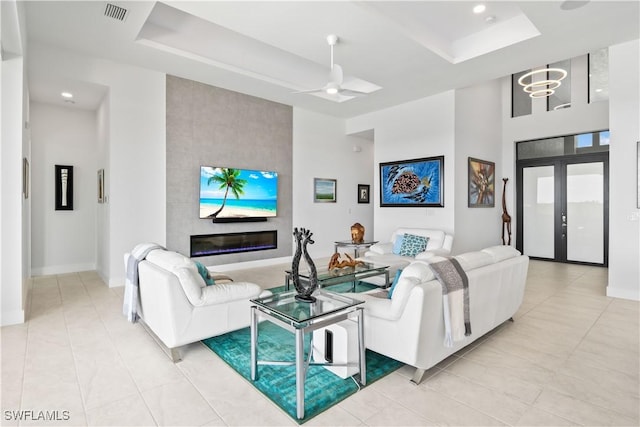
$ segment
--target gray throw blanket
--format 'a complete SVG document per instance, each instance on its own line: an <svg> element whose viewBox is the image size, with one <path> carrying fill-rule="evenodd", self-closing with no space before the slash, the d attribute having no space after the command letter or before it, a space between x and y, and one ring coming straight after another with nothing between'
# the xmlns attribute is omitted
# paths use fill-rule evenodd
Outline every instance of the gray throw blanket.
<svg viewBox="0 0 640 427"><path fill-rule="evenodd" d="M448 258L444 260L429 264L435 276L442 286L443 300L443 307L445 327L445 338L444 345L452 348L454 341L461 341L465 336L471 335L471 329L469 307L468 279L466 274L458 262L455 258Z"/></svg>
<svg viewBox="0 0 640 427"><path fill-rule="evenodd" d="M144 243L138 245L132 250L127 262L123 309L123 313L129 322L136 323L139 317L138 314L139 298L140 300L139 289L138 264L153 250L158 249L166 249L161 246L154 243Z"/></svg>

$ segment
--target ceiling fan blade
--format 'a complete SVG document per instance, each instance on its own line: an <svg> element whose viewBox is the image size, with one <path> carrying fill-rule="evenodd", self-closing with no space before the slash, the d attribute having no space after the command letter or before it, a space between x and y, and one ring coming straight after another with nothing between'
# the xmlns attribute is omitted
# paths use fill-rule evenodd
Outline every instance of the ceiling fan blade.
<svg viewBox="0 0 640 427"><path fill-rule="evenodd" d="M323 88L318 88L320 89L317 89L305 90L291 92L294 94L317 93L321 93L325 92L325 89Z"/></svg>
<svg viewBox="0 0 640 427"><path fill-rule="evenodd" d="M343 71L341 66L337 64L334 64L330 72L329 78L330 82L335 83L339 86L342 85L343 81Z"/></svg>
<svg viewBox="0 0 640 427"><path fill-rule="evenodd" d="M342 89L338 92L342 95L347 96L361 96L368 95L368 93L366 92L358 91L347 89Z"/></svg>

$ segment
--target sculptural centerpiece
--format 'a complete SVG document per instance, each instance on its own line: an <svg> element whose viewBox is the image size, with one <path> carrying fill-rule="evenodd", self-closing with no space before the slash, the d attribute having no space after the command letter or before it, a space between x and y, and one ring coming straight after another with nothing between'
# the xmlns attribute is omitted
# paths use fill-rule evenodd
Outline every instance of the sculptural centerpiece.
<svg viewBox="0 0 640 427"><path fill-rule="evenodd" d="M293 234L296 240L296 251L293 258L291 272L292 270L292 278L297 294L295 297L296 300L309 303L315 302L316 298L311 295L318 287L317 271L314 263L307 251L307 245L315 243L312 239L313 232L304 228L294 228ZM300 281L299 272L299 267L302 255L309 268L309 282L305 285Z"/></svg>

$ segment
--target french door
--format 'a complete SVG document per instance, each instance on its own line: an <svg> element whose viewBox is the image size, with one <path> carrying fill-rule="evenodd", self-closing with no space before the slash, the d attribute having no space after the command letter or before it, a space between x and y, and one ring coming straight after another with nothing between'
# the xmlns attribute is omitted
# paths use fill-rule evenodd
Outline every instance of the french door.
<svg viewBox="0 0 640 427"><path fill-rule="evenodd" d="M530 257L561 262L580 263L608 266L608 152L519 161L517 167L518 198L517 196L517 248Z"/></svg>

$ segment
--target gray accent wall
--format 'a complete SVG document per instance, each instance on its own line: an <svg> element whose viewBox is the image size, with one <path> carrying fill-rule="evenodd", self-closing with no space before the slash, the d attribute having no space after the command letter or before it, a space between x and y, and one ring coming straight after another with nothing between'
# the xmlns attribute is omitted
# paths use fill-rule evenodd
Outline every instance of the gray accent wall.
<svg viewBox="0 0 640 427"><path fill-rule="evenodd" d="M278 230L278 249L197 258L206 265L217 265L289 256L292 252L292 107L178 77L167 75L166 80L166 163L166 193L167 219L166 244L168 249L190 255L190 235ZM276 171L278 175L278 203L277 218L268 218L266 222L232 223L214 223L209 219L199 219L199 190L200 166L214 166Z"/></svg>

